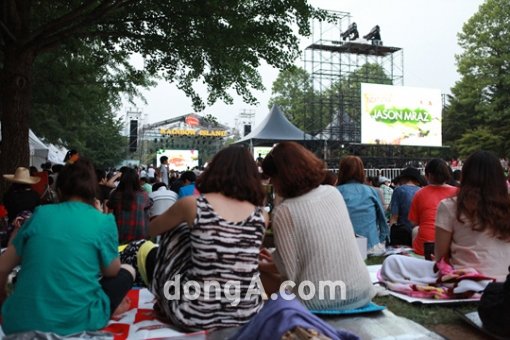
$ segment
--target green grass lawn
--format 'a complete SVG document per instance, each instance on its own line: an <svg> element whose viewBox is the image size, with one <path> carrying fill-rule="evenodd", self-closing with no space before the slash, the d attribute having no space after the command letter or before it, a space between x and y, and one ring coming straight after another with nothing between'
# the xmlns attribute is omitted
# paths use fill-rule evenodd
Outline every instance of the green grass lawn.
<svg viewBox="0 0 510 340"><path fill-rule="evenodd" d="M411 304L401 300L393 296L385 296L383 297L376 297L374 300L375 303L386 306L390 311L399 316L407 318L427 327L439 324L463 324L463 321L459 317L455 310L462 312L464 314L477 310L477 303L463 303L459 305L450 305L446 306L442 305L423 305ZM365 261L367 265L381 264L385 257L370 257Z"/></svg>

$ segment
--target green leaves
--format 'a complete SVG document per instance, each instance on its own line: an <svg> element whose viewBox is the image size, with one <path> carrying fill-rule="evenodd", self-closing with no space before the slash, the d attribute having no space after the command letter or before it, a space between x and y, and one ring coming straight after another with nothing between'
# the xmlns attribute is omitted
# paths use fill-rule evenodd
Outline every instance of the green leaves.
<svg viewBox="0 0 510 340"><path fill-rule="evenodd" d="M98 162L112 162L118 152L106 155L97 151L98 145L109 148L118 141L118 125L112 113L119 104L122 92L134 97L138 94L136 86L151 86L148 75L160 77L173 83L191 98L196 111L219 100L233 102L229 91L235 91L248 103L257 103L257 98L252 95L251 90L263 90L262 80L257 70L261 60L277 68L285 68L292 64L299 54L298 38L294 29L305 35L310 33L310 18L326 17L324 12L315 10L304 0L186 0L104 0L100 1L60 0L18 1L8 0L0 5L0 78L4 93L18 93L11 73L17 72L16 77L25 79L29 87L16 96L10 95L1 103L11 112L2 112L3 126L19 126L24 134L15 137L5 134L1 149L3 159L9 159L0 169L5 173L28 162L27 152L23 152L23 157L13 157L15 150L9 146L19 144L21 150L29 150L24 137L28 132L28 116L32 118L33 128L51 141L61 141L92 155L99 155ZM146 63L143 71L134 70L127 62L130 53L140 53ZM196 83L206 84L208 91L207 99L201 98L195 90ZM115 135L115 140L98 140ZM32 65L34 58L36 62L32 76ZM31 111L32 91L34 99Z"/></svg>
<svg viewBox="0 0 510 340"><path fill-rule="evenodd" d="M451 145L464 155L469 151L484 148L502 155L510 153L510 143L503 141L510 140L510 130L505 128L510 117L510 73L510 24L510 2L503 0L489 0L480 6L479 11L466 22L458 36L460 45L464 50L462 54L457 56L457 62L458 70L462 77L452 89L453 97L450 98L450 102L444 113L444 138L446 143Z"/></svg>
<svg viewBox="0 0 510 340"><path fill-rule="evenodd" d="M127 143L121 135L122 121L114 116L121 102L121 96L134 97L139 95L138 87L146 87L153 84L145 72L136 70L129 64L129 55L121 50L114 54L104 52L99 45L88 45L76 42L65 47L61 50L42 55L35 63L33 75L34 82L31 126L34 131L48 142L65 145L66 147L76 149L100 166L114 166L124 157Z"/></svg>

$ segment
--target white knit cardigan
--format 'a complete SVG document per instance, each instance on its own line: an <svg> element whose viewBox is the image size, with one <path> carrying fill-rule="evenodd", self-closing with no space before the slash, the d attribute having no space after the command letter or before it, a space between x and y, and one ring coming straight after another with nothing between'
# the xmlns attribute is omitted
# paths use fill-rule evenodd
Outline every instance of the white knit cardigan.
<svg viewBox="0 0 510 340"><path fill-rule="evenodd" d="M274 209L272 226L274 234L276 250L273 256L276 266L282 275L296 284L293 291L299 298L298 287L304 281L310 281L315 287L315 294L310 300L300 299L308 308L318 310L358 308L367 304L375 294L368 272L357 245L354 232L343 197L335 187L327 185L322 185L301 196L285 200ZM320 280L325 284L329 281L342 281L344 285L336 285L335 290L335 299L331 297L329 288L324 288L324 298L320 299L319 292L321 285ZM304 293L311 293L305 287Z"/></svg>

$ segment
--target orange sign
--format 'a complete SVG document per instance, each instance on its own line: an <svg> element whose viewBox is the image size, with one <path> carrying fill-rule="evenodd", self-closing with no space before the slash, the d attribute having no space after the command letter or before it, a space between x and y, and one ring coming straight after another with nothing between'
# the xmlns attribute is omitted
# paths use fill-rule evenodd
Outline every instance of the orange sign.
<svg viewBox="0 0 510 340"><path fill-rule="evenodd" d="M185 118L185 123L191 126L198 126L199 124L199 119L195 117L190 115Z"/></svg>

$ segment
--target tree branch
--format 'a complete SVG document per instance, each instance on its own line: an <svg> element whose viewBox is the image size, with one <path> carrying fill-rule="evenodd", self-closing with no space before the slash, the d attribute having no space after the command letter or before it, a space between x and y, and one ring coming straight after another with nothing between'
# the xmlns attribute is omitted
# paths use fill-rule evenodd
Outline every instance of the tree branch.
<svg viewBox="0 0 510 340"><path fill-rule="evenodd" d="M43 44L38 46L37 51L38 53L42 52L46 52L51 50L58 46L64 40L71 37L76 38L88 38L105 37L103 38L112 37L120 37L143 38L143 35L135 34L131 32L125 31L99 31L91 32L69 31L66 35L57 37L54 39L49 40Z"/></svg>
<svg viewBox="0 0 510 340"><path fill-rule="evenodd" d="M81 5L76 8L70 12L50 22L36 30L32 35L31 40L36 39L41 36L43 36L49 32L60 29L60 28L64 27L70 23L74 22L77 18L85 13L88 9L96 4L96 1L92 0L87 0Z"/></svg>
<svg viewBox="0 0 510 340"><path fill-rule="evenodd" d="M2 20L0 20L0 27L9 38L14 42L16 42L17 41L15 36L14 35L8 28Z"/></svg>
<svg viewBox="0 0 510 340"><path fill-rule="evenodd" d="M24 48L30 48L34 47L39 51L47 50L47 46L53 46L60 41L69 37L75 33L85 28L101 18L113 10L126 6L136 1L137 0L120 0L113 3L109 1L102 2L101 4L88 13L83 13L83 8L80 14L76 13L72 15L73 19L71 22L62 20L59 24L52 25L53 29L47 32L42 32L37 36L33 35L29 42Z"/></svg>

